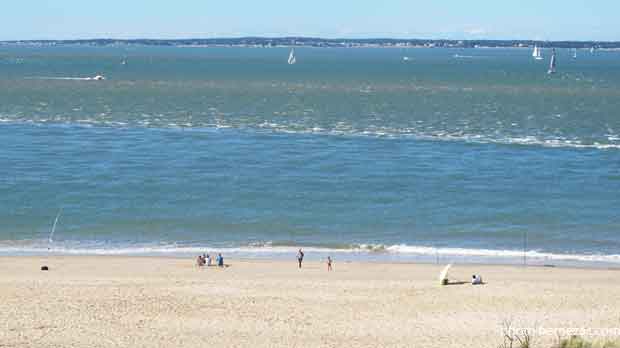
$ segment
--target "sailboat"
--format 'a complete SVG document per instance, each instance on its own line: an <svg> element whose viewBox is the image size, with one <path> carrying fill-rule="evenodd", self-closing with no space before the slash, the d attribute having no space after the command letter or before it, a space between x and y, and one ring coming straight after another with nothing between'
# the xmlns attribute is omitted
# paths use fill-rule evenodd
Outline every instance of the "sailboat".
<svg viewBox="0 0 620 348"><path fill-rule="evenodd" d="M573 57L571 58L576 59L577 59L577 48L575 48L573 53Z"/></svg>
<svg viewBox="0 0 620 348"><path fill-rule="evenodd" d="M536 45L535 45L533 50L532 55L536 60L541 60L543 59L541 49Z"/></svg>
<svg viewBox="0 0 620 348"><path fill-rule="evenodd" d="M554 74L556 71L556 58L555 49L553 49L552 52L549 68L547 73L550 74Z"/></svg>
<svg viewBox="0 0 620 348"><path fill-rule="evenodd" d="M288 61L287 61L289 65L292 65L296 63L296 59L295 55L294 48L292 48L289 54Z"/></svg>

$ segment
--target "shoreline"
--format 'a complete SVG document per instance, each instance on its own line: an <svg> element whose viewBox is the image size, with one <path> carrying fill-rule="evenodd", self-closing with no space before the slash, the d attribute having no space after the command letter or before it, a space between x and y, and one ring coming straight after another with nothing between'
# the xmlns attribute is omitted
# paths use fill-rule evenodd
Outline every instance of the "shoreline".
<svg viewBox="0 0 620 348"><path fill-rule="evenodd" d="M490 262L480 262L453 260L446 260L439 262L385 259L365 259L350 260L335 259L335 263L359 266L370 265L399 266L428 266L443 267L448 264L470 268L475 267L486 267L507 268L516 270L533 269L564 269L584 271L597 270L620 272L620 265L604 263L583 264L579 263L559 263L555 264L533 263L526 264ZM30 261L36 259L101 259L138 260L142 259L153 260L183 260L195 265L196 257L203 254L172 254L164 255L146 254L142 255L134 254L41 254L11 255L0 255L0 263L3 260L22 259ZM260 264L296 264L295 255L290 253L286 258L235 256L223 254L225 258L234 262ZM318 259L306 254L303 264L322 265L326 262L322 258ZM213 255L214 251L208 253Z"/></svg>
<svg viewBox="0 0 620 348"><path fill-rule="evenodd" d="M388 250L358 249L336 249L309 247L300 246L306 253L306 259L312 261L323 261L328 255L340 262L355 263L415 264L438 265L450 263L472 265L489 265L523 267L553 267L584 269L611 269L620 270L620 262L617 255L560 254L542 253L532 250L528 251L525 264L523 262L523 257L518 251L508 250L477 250L481 253L463 253L449 252L452 248L440 249L439 253L425 252L397 252ZM263 248L259 247L235 248L226 247L218 248L193 246L189 247L161 248L142 247L119 249L110 248L100 249L69 249L59 248L47 250L40 248L31 249L18 247L0 248L0 258L7 257L114 257L136 257L190 259L206 253L212 254L220 252L228 258L251 261L269 261L278 262L295 258L298 247L285 247ZM476 251L477 249L467 249L464 251ZM481 252L494 252L488 254ZM510 254L501 254L506 252Z"/></svg>
<svg viewBox="0 0 620 348"><path fill-rule="evenodd" d="M37 47L70 46L103 47L141 46L166 47L230 47L253 48L282 48L299 47L322 48L475 48L531 48L535 45L558 48L590 50L592 48L599 50L615 50L620 49L620 41L592 40L555 40L517 39L480 39L414 38L392 38L388 37L356 38L327 38L302 36L274 37L248 36L250 37L243 37L179 38L175 39L153 38L85 38L63 39L24 39L0 40L0 46L26 46Z"/></svg>

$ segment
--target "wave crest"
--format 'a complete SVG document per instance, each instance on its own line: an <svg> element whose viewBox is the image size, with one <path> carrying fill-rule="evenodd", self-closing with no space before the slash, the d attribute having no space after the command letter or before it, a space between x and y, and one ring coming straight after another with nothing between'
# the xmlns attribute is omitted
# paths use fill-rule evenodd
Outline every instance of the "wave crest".
<svg viewBox="0 0 620 348"><path fill-rule="evenodd" d="M449 247L436 247L401 244L390 245L380 244L353 244L346 246L309 246L267 242L257 242L242 246L181 245L173 244L111 246L100 243L58 243L48 244L43 241L24 241L17 243L13 241L2 241L0 245L0 255L38 255L43 254L66 255L90 255L183 256L207 253L220 252L241 257L280 257L284 255L294 255L301 246L308 256L317 255L321 256L332 255L339 255L344 258L363 259L367 257L371 259L388 259L392 261L431 260L437 259L448 260L456 259L464 261L481 261L490 260L511 263L519 263L524 256L533 263L550 262L575 262L620 264L620 254L556 253L537 250L527 250L524 254L523 250L497 249L484 249Z"/></svg>

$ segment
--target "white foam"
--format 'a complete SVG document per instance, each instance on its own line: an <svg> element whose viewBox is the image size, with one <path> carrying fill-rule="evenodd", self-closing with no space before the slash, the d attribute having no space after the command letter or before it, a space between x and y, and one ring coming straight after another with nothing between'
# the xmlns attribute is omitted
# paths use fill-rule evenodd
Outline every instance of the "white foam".
<svg viewBox="0 0 620 348"><path fill-rule="evenodd" d="M440 257L444 259L448 258L485 259L519 262L524 254L522 250L496 249L484 249L418 246L403 244L392 245L374 244L355 244L348 247L339 247L335 248L299 245L283 246L273 246L271 242L235 247L217 247L205 245L180 246L175 244L131 246L116 247L112 246L103 246L99 242L91 245L78 243L59 243L48 248L45 243L35 242L25 242L18 245L14 242L0 242L0 254L12 255L19 254L94 255L189 255L218 252L229 254L247 256L263 256L263 257L294 254L300 246L309 254L341 254L354 255L362 258L366 257L379 258L386 255L392 260L402 257L403 259ZM531 262L548 262L555 261L620 264L620 254L593 254L553 253L535 250L527 250L525 255Z"/></svg>
<svg viewBox="0 0 620 348"><path fill-rule="evenodd" d="M187 130L186 126L190 124L193 130L205 130L237 129L241 131L270 132L293 134L311 134L331 136L354 136L385 138L408 138L426 141L462 142L466 143L535 146L554 148L572 148L585 149L620 150L620 135L608 134L601 142L585 143L578 139L556 138L548 138L537 136L504 136L498 135L492 130L488 130L491 135L479 134L467 134L462 129L451 132L443 130L434 131L432 126L420 126L396 128L392 127L379 127L372 125L362 128L358 128L344 122L339 122L330 127L301 123L264 121L255 125L233 125L221 120L209 121L205 123L185 123L165 122L158 118L144 119L133 122L121 121L113 121L95 118L89 118L73 120L65 117L58 117L54 119L25 119L21 117L8 117L4 115L0 118L0 122L7 123L47 124L82 125L125 128L134 126L139 127L159 129Z"/></svg>
<svg viewBox="0 0 620 348"><path fill-rule="evenodd" d="M481 257L504 258L520 258L524 256L523 250L489 249L446 248L437 248L421 246L411 246L402 244L400 245L393 245L385 248L388 252L403 253L408 253L424 255L458 256ZM525 256L530 259L558 261L574 261L597 262L607 262L620 263L620 254L569 254L542 252L534 250L529 250L525 252Z"/></svg>

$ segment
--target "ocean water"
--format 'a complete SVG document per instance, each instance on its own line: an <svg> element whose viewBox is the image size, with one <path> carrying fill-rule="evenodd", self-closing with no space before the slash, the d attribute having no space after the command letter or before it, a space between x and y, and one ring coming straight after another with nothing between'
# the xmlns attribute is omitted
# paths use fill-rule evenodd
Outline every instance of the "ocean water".
<svg viewBox="0 0 620 348"><path fill-rule="evenodd" d="M308 257L319 259L330 253L337 260L353 259L442 262L522 262L524 250L529 263L598 263L620 265L620 52L580 52L575 61L568 50L558 50L558 74L546 75L548 61L533 61L529 49L296 49L298 64L287 65L288 48L58 47L0 46L0 254L98 254L185 255L214 250L245 257L293 258L297 247L305 247ZM87 80L98 73L107 76L105 81ZM58 213L59 217L53 236L50 231Z"/></svg>

